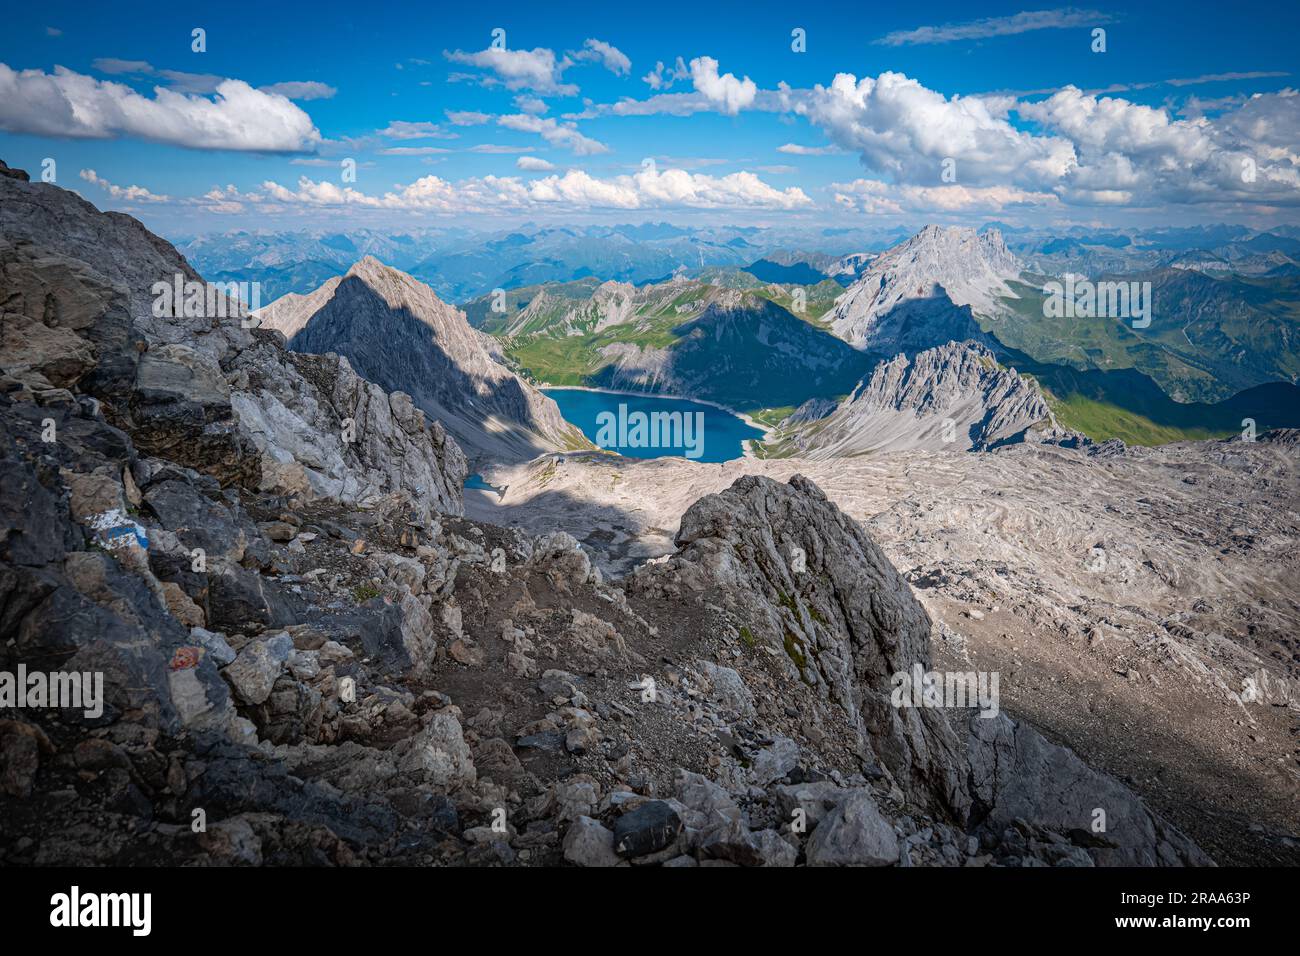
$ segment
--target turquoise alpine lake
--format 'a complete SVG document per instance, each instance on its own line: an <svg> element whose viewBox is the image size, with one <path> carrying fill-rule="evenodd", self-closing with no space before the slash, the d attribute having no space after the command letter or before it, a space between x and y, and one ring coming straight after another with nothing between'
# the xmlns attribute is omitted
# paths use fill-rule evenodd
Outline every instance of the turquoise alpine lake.
<svg viewBox="0 0 1300 956"><path fill-rule="evenodd" d="M597 446L629 457L650 458L673 456L704 462L717 463L743 457L745 440L762 439L763 431L749 425L737 415L717 407L683 399L586 389L549 388L542 391L557 403L564 418L577 427Z"/></svg>

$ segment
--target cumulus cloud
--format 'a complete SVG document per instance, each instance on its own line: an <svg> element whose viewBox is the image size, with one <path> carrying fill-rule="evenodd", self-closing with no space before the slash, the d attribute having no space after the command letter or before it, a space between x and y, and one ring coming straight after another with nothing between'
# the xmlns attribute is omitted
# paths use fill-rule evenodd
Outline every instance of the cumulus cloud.
<svg viewBox="0 0 1300 956"><path fill-rule="evenodd" d="M444 113L452 124L458 126L464 126L481 125L487 123L493 118L491 114L474 111L454 111L448 110Z"/></svg>
<svg viewBox="0 0 1300 956"><path fill-rule="evenodd" d="M516 161L516 165L520 170L529 171L543 171L548 172L557 169L552 163L538 157L528 156L520 156Z"/></svg>
<svg viewBox="0 0 1300 956"><path fill-rule="evenodd" d="M562 74L573 62L567 57L558 60L552 50L538 47L532 50L489 48L478 52L444 51L444 57L450 61L473 66L490 71L494 75L488 78L488 82L499 83L511 90L530 89L537 93L555 95L575 95L579 91L575 85L562 83Z"/></svg>
<svg viewBox="0 0 1300 956"><path fill-rule="evenodd" d="M900 214L905 212L938 211L951 214L980 211L993 212L1016 206L1051 206L1059 204L1058 196L1049 192L1033 192L1007 186L968 187L957 184L930 187L910 185L899 185L876 180L858 179L848 183L833 183L830 187L835 202L842 206L875 215Z"/></svg>
<svg viewBox="0 0 1300 956"><path fill-rule="evenodd" d="M576 155L593 155L608 152L609 148L605 145L580 133L573 122L561 123L552 118L544 118L527 114L514 114L497 117L497 124L505 128L539 135L552 146L569 149Z"/></svg>
<svg viewBox="0 0 1300 956"><path fill-rule="evenodd" d="M128 136L197 149L282 152L308 151L322 140L310 117L285 97L256 90L241 80L221 80L212 99L156 87L151 99L120 83L98 80L58 66L51 75L39 70L16 71L0 62L0 130L64 138L111 138Z"/></svg>
<svg viewBox="0 0 1300 956"><path fill-rule="evenodd" d="M1098 97L1069 86L1046 100L1018 105L1019 114L1073 140L1080 160L1062 179L1058 192L1069 201L1108 204L1160 201L1184 203L1238 201L1291 204L1300 203L1300 159L1296 145L1300 127L1300 97L1292 90L1256 95L1213 121L1203 116L1175 120L1167 110L1109 97Z"/></svg>
<svg viewBox="0 0 1300 956"><path fill-rule="evenodd" d="M279 203L324 207L349 207L449 213L522 210L561 207L570 209L741 208L788 210L811 206L811 201L799 188L776 189L747 171L719 177L691 173L678 169L643 168L635 174L601 179L579 169L526 181L515 177L488 176L452 182L430 175L379 196L366 194L348 186L301 177L294 190L270 181L263 183L263 197Z"/></svg>
<svg viewBox="0 0 1300 956"><path fill-rule="evenodd" d="M538 97L526 94L522 94L515 97L515 105L521 112L535 114L543 114L547 112L549 108L545 101Z"/></svg>
<svg viewBox="0 0 1300 956"><path fill-rule="evenodd" d="M153 193L145 187L134 185L123 187L116 185L101 177L92 169L82 169L79 174L82 179L99 187L108 193L112 198L128 201L169 202L171 197Z"/></svg>
<svg viewBox="0 0 1300 956"><path fill-rule="evenodd" d="M631 60L617 48L606 42L594 38L590 38L585 41L583 50L569 55L575 60L583 60L598 61L611 72L617 75L627 75L631 69Z"/></svg>
<svg viewBox="0 0 1300 956"><path fill-rule="evenodd" d="M977 185L1009 182L1044 186L1058 181L1077 160L1070 141L1056 136L1037 136L1014 127L1005 115L1013 100L955 96L948 98L899 73L886 72L877 78L838 74L830 86L789 94L792 109L823 130L836 145L859 153L865 167L890 174L897 181L924 184L939 183L944 159L955 159L960 182Z"/></svg>
<svg viewBox="0 0 1300 956"><path fill-rule="evenodd" d="M738 80L733 73L719 74L719 62L712 57L704 56L690 60L691 77L696 91L704 96L710 102L718 105L722 112L733 115L752 104L757 94L757 85L747 76Z"/></svg>
<svg viewBox="0 0 1300 956"><path fill-rule="evenodd" d="M1109 14L1093 10L1080 10L1069 7L1049 10L1022 12L1010 16L987 18L938 26L924 26L909 30L891 32L874 43L892 46L933 44L942 44L961 40L980 39L1018 34L1045 29L1059 29L1093 27L1112 22L1114 18Z"/></svg>
<svg viewBox="0 0 1300 956"><path fill-rule="evenodd" d="M655 68L641 79L650 86L652 90L657 91L669 89L675 82L689 78L690 72L681 56L677 56L673 67L667 70L662 60L657 62Z"/></svg>
<svg viewBox="0 0 1300 956"><path fill-rule="evenodd" d="M251 203L266 210L265 197L256 193L244 193L231 183L225 187L215 186L199 198L184 200L187 204L199 206L205 211L221 214L237 214L244 212L246 203Z"/></svg>
<svg viewBox="0 0 1300 956"><path fill-rule="evenodd" d="M1030 101L1010 96L945 96L897 72L873 78L840 73L828 87L779 91L787 108L821 129L835 145L857 153L863 166L891 183L901 205L931 202L940 209L999 196L993 187L1004 187L1007 203L1052 202L1105 205L1216 202L1243 202L1290 205L1300 202L1300 97L1292 90L1258 94L1240 102L1223 104L1225 111L1213 119L1198 114L1179 119L1168 110L1067 87L1042 100ZM886 208L879 186L868 194L872 208ZM779 151L798 154L807 151L788 143ZM1014 125L1013 116L1033 124L1032 128Z"/></svg>

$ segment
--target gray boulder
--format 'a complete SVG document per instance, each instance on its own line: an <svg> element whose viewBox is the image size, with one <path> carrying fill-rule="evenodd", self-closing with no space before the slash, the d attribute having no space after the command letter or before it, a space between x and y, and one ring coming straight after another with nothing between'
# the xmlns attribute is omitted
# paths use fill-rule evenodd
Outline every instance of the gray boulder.
<svg viewBox="0 0 1300 956"><path fill-rule="evenodd" d="M806 858L809 866L889 866L899 861L899 843L892 825L879 812L874 801L866 791L857 790L849 793L814 830L806 850Z"/></svg>

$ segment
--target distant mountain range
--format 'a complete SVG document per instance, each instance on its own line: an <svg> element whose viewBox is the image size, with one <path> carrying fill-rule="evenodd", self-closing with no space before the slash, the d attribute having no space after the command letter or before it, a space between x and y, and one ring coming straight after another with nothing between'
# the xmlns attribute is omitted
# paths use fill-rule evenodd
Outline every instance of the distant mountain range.
<svg viewBox="0 0 1300 956"><path fill-rule="evenodd" d="M266 276L271 288L294 286L261 313L298 351L343 354L361 374L389 389L408 392L426 413L442 421L473 456L517 459L584 443L535 385L586 385L717 401L782 429L766 453L787 455L802 440L805 453L854 453L884 447L929 447L938 423L950 418L966 430L955 446L980 449L1033 427L1150 444L1232 434L1253 418L1258 428L1300 425L1300 275L1286 274L1300 237L1224 226L1128 232L1072 230L1055 237L993 224L983 230L932 225L883 248L849 251L865 234L649 225L528 228L488 235L452 227L394 235L375 233L241 233L195 239L183 247L211 280ZM1043 286L1067 274L1152 284L1152 322L1143 329L1114 317L1050 317ZM939 416L906 434L899 430L907 417Z"/></svg>
<svg viewBox="0 0 1300 956"><path fill-rule="evenodd" d="M288 293L307 293L368 254L421 280L447 301L464 301L501 289L590 278L648 284L682 274L693 277L712 267L745 268L763 282L814 284L829 277L846 286L859 276L874 255L909 239L915 232L897 227L829 228L689 227L649 222L636 225L553 227L526 225L500 232L478 232L462 227L422 228L399 234L374 231L231 232L183 239L176 247L209 281L260 281L265 303ZM1300 273L1300 230L1280 227L1265 233L1227 225L1133 231L1069 229L1057 232L989 223L980 232L997 229L1026 269L1041 274L1121 272L1183 267L1217 275L1284 277Z"/></svg>
<svg viewBox="0 0 1300 956"><path fill-rule="evenodd" d="M666 392L719 401L774 422L808 400L833 402L863 391L878 363L966 341L984 346L1001 364L1030 375L1066 429L1141 443L1231 434L1253 417L1259 427L1300 424L1300 353L1295 342L1300 312L1300 281L1288 278L1217 276L1183 268L1164 268L1112 278L1152 283L1152 323L1138 330L1121 318L1052 318L1044 307L1044 285L1053 275L1034 275L998 231L932 226L880 253L834 259L780 251L743 269L714 267L687 278L640 286L592 280L531 286L469 301L464 307L471 323L498 337L510 362L536 381ZM819 269L840 273L809 284L780 278L816 278ZM1127 245L1119 236L1107 238L1116 249ZM1180 233L1168 241L1191 241Z"/></svg>
<svg viewBox="0 0 1300 956"><path fill-rule="evenodd" d="M844 269L839 260L865 250L886 248L899 238L896 231L679 227L663 224L568 227L522 226L514 230L486 233L457 228L418 229L401 235L364 230L344 232L236 232L192 238L178 244L178 249L208 281L261 281L264 303L289 293L305 294L368 254L423 281L447 301L464 301L500 288L511 289L546 282L566 282L587 278L646 283L717 266L740 267L766 259L793 266L802 261L810 267L799 271L796 279L817 281ZM788 252L792 249L812 249L816 252Z"/></svg>

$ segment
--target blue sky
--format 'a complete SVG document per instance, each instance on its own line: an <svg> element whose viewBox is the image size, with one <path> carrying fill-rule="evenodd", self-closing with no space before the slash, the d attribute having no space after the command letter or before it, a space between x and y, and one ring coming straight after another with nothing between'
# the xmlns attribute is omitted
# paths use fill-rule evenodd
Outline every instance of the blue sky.
<svg viewBox="0 0 1300 956"><path fill-rule="evenodd" d="M1295 46L1300 6L1149 2L1136 11L1094 3L1060 7L1032 4L491 4L444 7L371 3L24 5L10 8L0 53L0 158L35 173L54 158L58 181L104 208L124 209L165 233L339 225L484 225L526 220L882 224L918 221L1145 224L1236 221L1262 226L1300 220L1300 103ZM205 30L206 51L191 50L195 27ZM807 35L804 53L791 49L796 27ZM1097 27L1105 30L1105 52L1092 51ZM356 181L344 181L344 159L356 162ZM504 30L504 50L491 50L494 29Z"/></svg>

